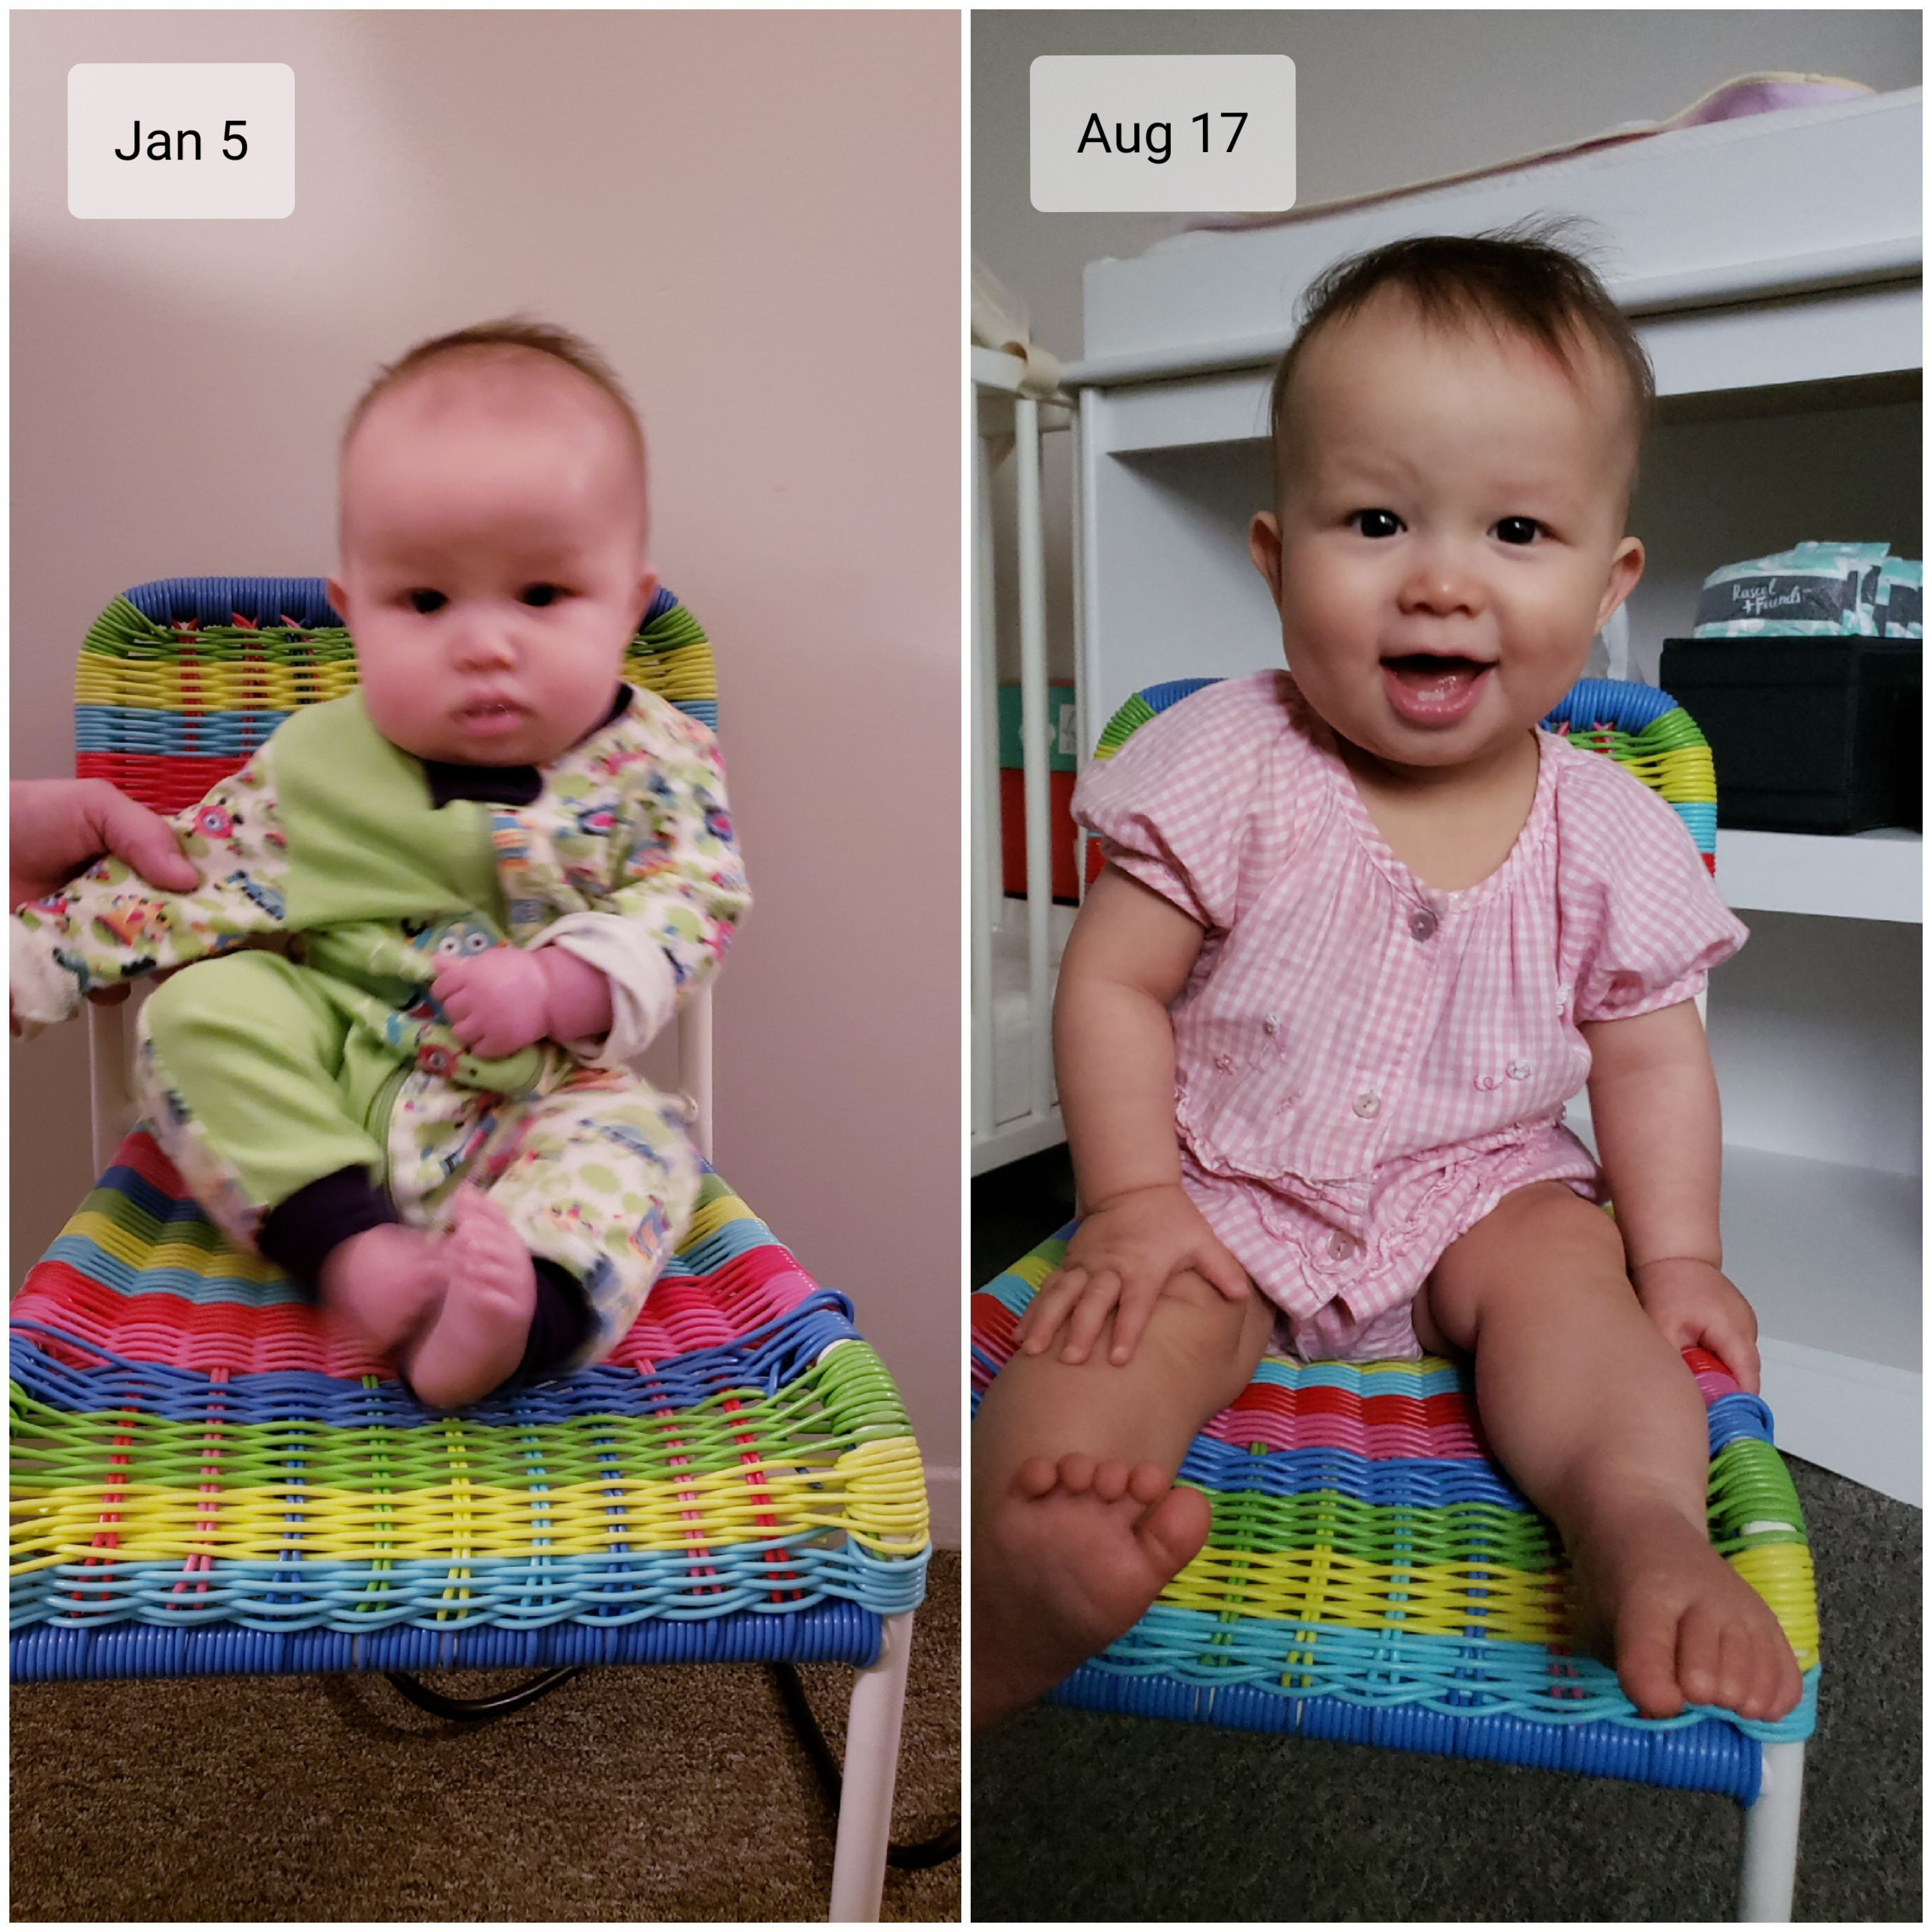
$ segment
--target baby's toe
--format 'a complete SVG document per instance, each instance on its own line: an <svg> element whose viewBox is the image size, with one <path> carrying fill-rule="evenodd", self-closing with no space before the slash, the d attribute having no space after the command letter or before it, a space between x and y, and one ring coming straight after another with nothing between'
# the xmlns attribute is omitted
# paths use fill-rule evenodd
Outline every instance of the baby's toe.
<svg viewBox="0 0 1932 1932"><path fill-rule="evenodd" d="M1156 1503L1171 1486L1171 1477L1157 1464L1149 1462L1135 1465L1128 1476L1127 1490L1135 1500L1144 1506Z"/></svg>
<svg viewBox="0 0 1932 1932"><path fill-rule="evenodd" d="M1726 1680L1726 1627L1722 1618L1712 1614L1702 1606L1694 1603L1684 1611L1677 1631L1676 1686L1686 1702L1707 1705L1720 1702Z"/></svg>
<svg viewBox="0 0 1932 1932"><path fill-rule="evenodd" d="M1015 1488L1023 1496L1036 1498L1046 1496L1054 1490L1059 1480L1058 1466L1053 1460L1041 1454L1028 1458L1019 1466L1014 1478Z"/></svg>
<svg viewBox="0 0 1932 1932"><path fill-rule="evenodd" d="M1059 1486L1070 1494L1084 1494L1091 1486L1097 1466L1094 1457L1078 1451L1061 1457L1058 1465Z"/></svg>
<svg viewBox="0 0 1932 1932"><path fill-rule="evenodd" d="M1092 1484L1094 1493L1102 1501L1110 1503L1118 1501L1126 1492L1130 1472L1126 1465L1117 1462L1104 1462L1096 1466Z"/></svg>
<svg viewBox="0 0 1932 1932"><path fill-rule="evenodd" d="M1748 1714L1766 1722L1786 1716L1802 1696L1802 1682L1795 1657L1774 1618L1766 1618L1769 1628L1761 1634L1752 1657L1754 1708Z"/></svg>
<svg viewBox="0 0 1932 1932"><path fill-rule="evenodd" d="M1618 1628L1616 1648L1617 1676L1622 1688L1642 1715L1654 1718L1673 1718L1681 1709L1687 1692L1681 1688L1678 1670L1679 1633L1675 1614L1666 1605L1632 1606L1627 1609Z"/></svg>

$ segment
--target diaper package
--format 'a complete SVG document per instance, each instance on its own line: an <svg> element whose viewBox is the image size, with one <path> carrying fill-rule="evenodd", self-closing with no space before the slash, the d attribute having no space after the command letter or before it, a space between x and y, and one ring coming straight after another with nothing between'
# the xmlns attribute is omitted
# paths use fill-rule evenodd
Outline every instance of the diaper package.
<svg viewBox="0 0 1932 1932"><path fill-rule="evenodd" d="M1804 542L1786 551L1723 566L1706 578L1701 592L1692 635L1700 639L1756 636L1846 636L1922 638L1922 562L1891 556L1886 543Z"/></svg>

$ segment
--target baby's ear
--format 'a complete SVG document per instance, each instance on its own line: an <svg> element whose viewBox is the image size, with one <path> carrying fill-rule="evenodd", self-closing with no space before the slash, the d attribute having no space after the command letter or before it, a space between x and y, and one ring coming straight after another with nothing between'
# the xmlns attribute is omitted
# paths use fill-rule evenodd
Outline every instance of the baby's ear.
<svg viewBox="0 0 1932 1932"><path fill-rule="evenodd" d="M642 628L645 615L659 586L659 579L653 568L646 566L640 576L635 604L638 615L637 626Z"/></svg>
<svg viewBox="0 0 1932 1932"><path fill-rule="evenodd" d="M1281 535L1278 520L1272 512L1264 512L1256 514L1249 528L1248 544L1251 559L1268 586L1271 597L1279 608L1281 594Z"/></svg>
<svg viewBox="0 0 1932 1932"><path fill-rule="evenodd" d="M347 626L349 618L348 601L344 588L339 580L332 578L326 580L326 592L328 604Z"/></svg>

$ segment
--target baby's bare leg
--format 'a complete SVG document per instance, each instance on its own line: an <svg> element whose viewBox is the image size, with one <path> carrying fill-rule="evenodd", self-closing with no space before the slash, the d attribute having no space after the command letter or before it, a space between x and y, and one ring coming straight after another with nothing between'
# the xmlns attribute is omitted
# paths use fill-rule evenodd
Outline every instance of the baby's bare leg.
<svg viewBox="0 0 1932 1932"><path fill-rule="evenodd" d="M1168 1282L1131 1362L1117 1366L1108 1360L1112 1322L1087 1361L1070 1366L1054 1354L1013 1356L983 1398L973 1432L973 1723L980 1726L1031 1702L1126 1630L1206 1540L1210 1509L1200 1492L1172 1486L1192 1436L1245 1388L1268 1338L1274 1311L1255 1293L1237 1306L1191 1272Z"/></svg>
<svg viewBox="0 0 1932 1932"><path fill-rule="evenodd" d="M1706 1526L1707 1430L1702 1400L1680 1355L1646 1316L1627 1277L1622 1242L1610 1218L1562 1185L1549 1182L1515 1192L1444 1254L1416 1307L1418 1335L1428 1348L1448 1343L1474 1354L1480 1415L1499 1458L1528 1497L1556 1522L1571 1557L1585 1636L1614 1662L1624 1691L1645 1716L1669 1718L1689 1700L1766 1720L1791 1709L1802 1689L1794 1657L1767 1604L1710 1546Z"/></svg>

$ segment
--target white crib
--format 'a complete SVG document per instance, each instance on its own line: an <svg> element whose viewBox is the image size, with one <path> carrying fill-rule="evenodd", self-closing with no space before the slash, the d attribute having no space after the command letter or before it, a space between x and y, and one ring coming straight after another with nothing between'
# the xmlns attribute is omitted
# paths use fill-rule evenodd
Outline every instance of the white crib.
<svg viewBox="0 0 1932 1932"><path fill-rule="evenodd" d="M1046 560L1040 452L1043 434L1074 429L1074 412L1065 400L1024 392L1026 365L1018 357L975 346L971 352L976 412L971 700L971 1170L976 1174L1054 1144L1064 1138L1052 1079L1050 1033L1053 974L1072 913L1053 902L1049 806L1050 728L1046 636ZM1016 527L1027 888L1023 910L1005 898L1002 879L995 614L995 470L1008 442L1017 485ZM1084 756L1088 720L1076 682L1076 733Z"/></svg>

